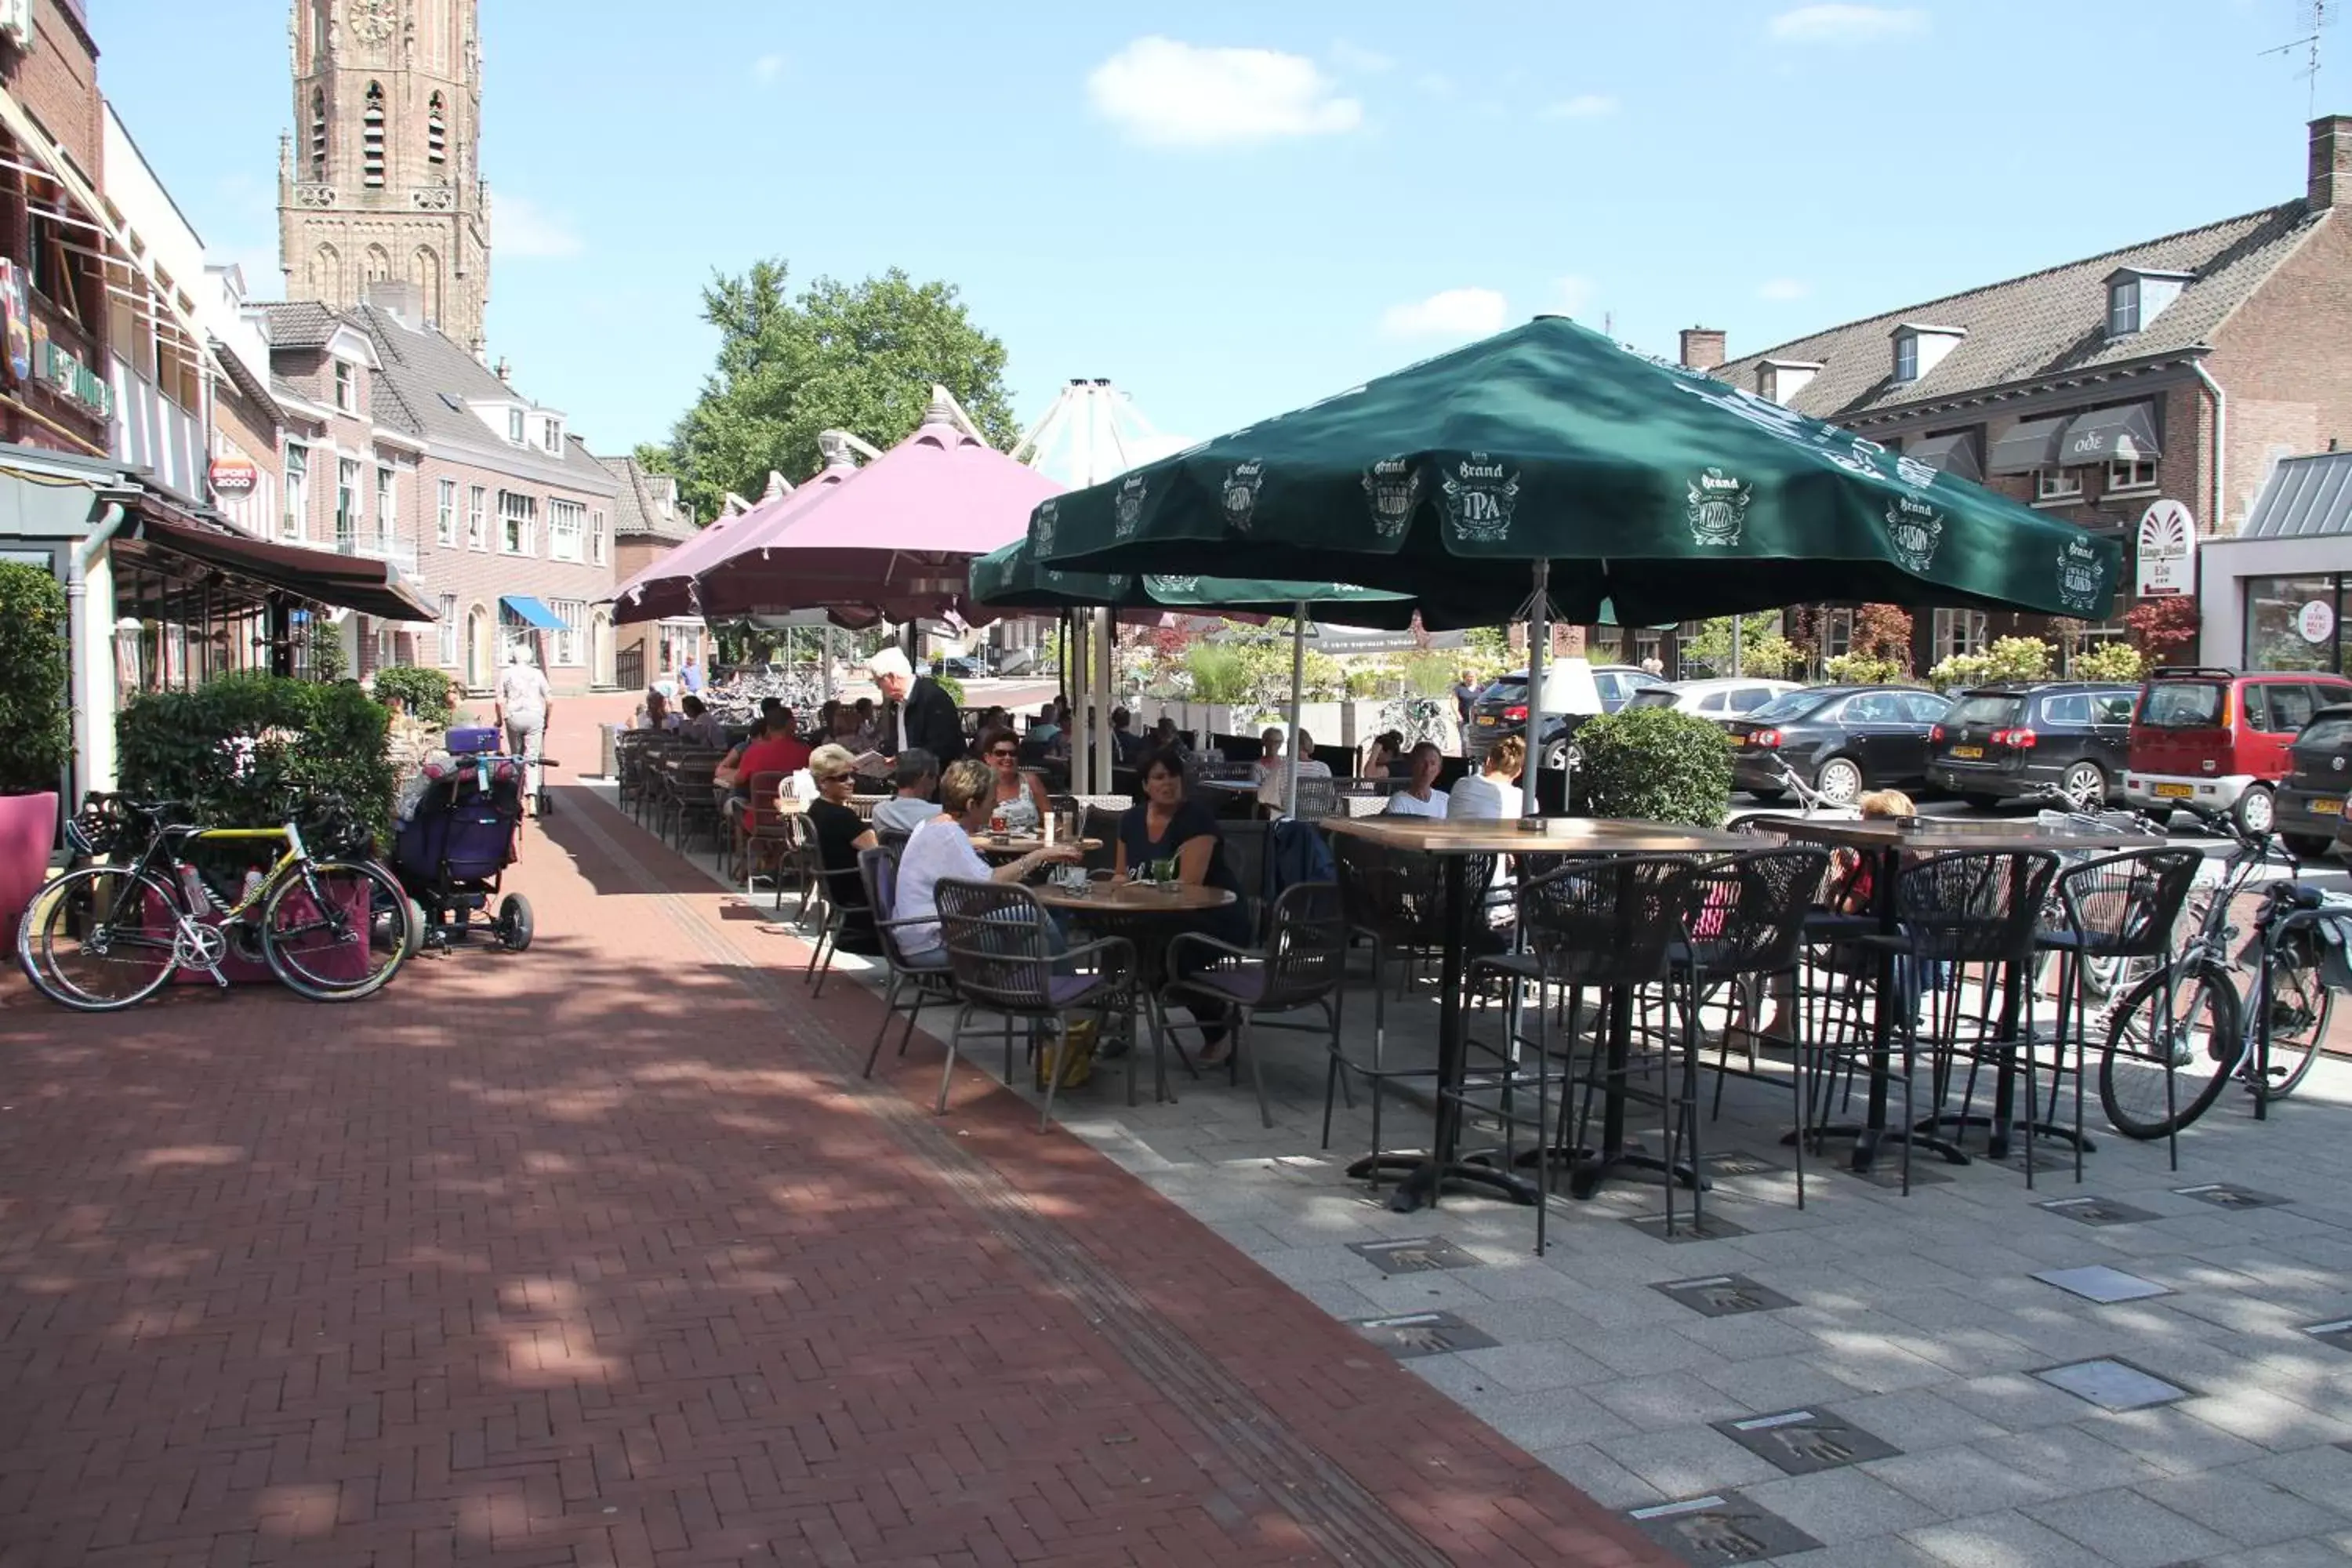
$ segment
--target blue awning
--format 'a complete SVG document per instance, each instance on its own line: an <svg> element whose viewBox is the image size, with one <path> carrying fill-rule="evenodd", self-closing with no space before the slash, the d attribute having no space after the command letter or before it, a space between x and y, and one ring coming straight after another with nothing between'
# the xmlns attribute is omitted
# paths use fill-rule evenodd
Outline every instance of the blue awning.
<svg viewBox="0 0 2352 1568"><path fill-rule="evenodd" d="M536 596L509 595L501 596L500 603L505 617L541 630L560 631L566 629L565 624Z"/></svg>

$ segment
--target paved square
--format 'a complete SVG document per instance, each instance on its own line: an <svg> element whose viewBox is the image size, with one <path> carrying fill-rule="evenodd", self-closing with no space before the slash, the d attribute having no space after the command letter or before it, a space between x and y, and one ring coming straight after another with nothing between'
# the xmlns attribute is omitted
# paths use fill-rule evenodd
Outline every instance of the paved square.
<svg viewBox="0 0 2352 1568"><path fill-rule="evenodd" d="M2227 1183L2211 1183L2173 1189L2178 1195L2188 1196L2214 1206L2228 1209L2252 1209L2281 1205L2290 1202L2286 1198Z"/></svg>
<svg viewBox="0 0 2352 1568"><path fill-rule="evenodd" d="M1749 1234L1745 1226L1722 1217L1710 1207L1696 1223L1687 1209L1679 1209L1674 1217L1674 1229L1670 1234L1667 1228L1667 1216L1663 1214L1626 1218L1625 1225L1654 1240L1678 1244L1717 1240Z"/></svg>
<svg viewBox="0 0 2352 1568"><path fill-rule="evenodd" d="M1651 1288L1707 1318L1717 1318L1772 1310L1797 1305L1794 1300L1742 1275L1722 1275L1654 1284Z"/></svg>
<svg viewBox="0 0 2352 1568"><path fill-rule="evenodd" d="M1687 1563L1701 1565L1747 1563L1816 1549L1822 1542L1736 1492L1727 1492L1630 1510L1626 1517Z"/></svg>
<svg viewBox="0 0 2352 1568"><path fill-rule="evenodd" d="M2036 1272L2034 1279L2081 1298L2101 1304L2112 1304L2162 1296L2172 1293L2167 1287L2103 1264Z"/></svg>
<svg viewBox="0 0 2352 1568"><path fill-rule="evenodd" d="M1357 1320L1352 1325L1362 1334L1400 1360L1496 1347L1499 1342L1448 1311L1429 1312Z"/></svg>
<svg viewBox="0 0 2352 1568"><path fill-rule="evenodd" d="M2034 1373L2042 1381L2112 1412L2138 1410L2189 1397L2191 1391L2116 1358L2101 1358L2044 1369Z"/></svg>
<svg viewBox="0 0 2352 1568"><path fill-rule="evenodd" d="M1790 1475L1805 1475L1848 1465L1896 1458L1900 1450L1824 1406L1821 1406L1713 1423L1714 1428Z"/></svg>
<svg viewBox="0 0 2352 1568"><path fill-rule="evenodd" d="M2103 1226L2141 1223L2158 1218L2158 1214L2120 1201L2095 1195L2081 1195L2045 1200L2036 1205L2046 1211L2087 1226Z"/></svg>
<svg viewBox="0 0 2352 1568"><path fill-rule="evenodd" d="M1418 1237L1349 1244L1349 1248L1373 1264L1383 1274L1391 1276L1477 1268L1481 1260L1443 1236Z"/></svg>

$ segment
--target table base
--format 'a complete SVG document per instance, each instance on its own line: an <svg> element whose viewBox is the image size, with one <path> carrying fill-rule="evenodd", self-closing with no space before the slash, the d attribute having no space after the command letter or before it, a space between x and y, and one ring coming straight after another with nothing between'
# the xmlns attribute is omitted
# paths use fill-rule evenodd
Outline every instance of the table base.
<svg viewBox="0 0 2352 1568"><path fill-rule="evenodd" d="M1785 1146L1793 1146L1801 1136L1816 1141L1851 1137L1855 1145L1850 1167L1857 1173L1871 1170L1881 1144L1905 1143L1939 1155L1949 1164L1969 1165L1974 1161L1953 1142L1935 1136L1921 1128L1907 1130L1892 1128L1874 1129L1864 1124L1843 1123L1784 1133L1780 1142Z"/></svg>
<svg viewBox="0 0 2352 1568"><path fill-rule="evenodd" d="M1567 1159L1570 1164L1569 1194L1579 1200L1590 1200L1602 1183L1615 1177L1644 1181L1662 1186L1675 1184L1696 1192L1712 1191L1712 1183L1687 1162L1670 1164L1664 1157L1633 1149L1622 1149L1613 1152L1580 1152L1571 1156L1565 1151L1548 1151L1553 1157Z"/></svg>
<svg viewBox="0 0 2352 1568"><path fill-rule="evenodd" d="M2019 1120L2009 1122L2006 1131L1987 1137L1988 1156L1998 1161L2008 1156L2011 1136L2024 1132L2029 1128L2037 1138L2056 1138L2071 1148L2078 1146L2085 1152L2095 1152L2097 1144L2088 1133L2077 1133L2074 1128L2043 1121ZM1915 1127L1916 1131L1932 1132L1937 1127L1954 1127L1956 1138L1965 1135L1966 1129L1980 1127L1994 1134L2000 1124L1998 1118L1992 1114L1946 1112L1922 1119Z"/></svg>
<svg viewBox="0 0 2352 1568"><path fill-rule="evenodd" d="M1433 1163L1426 1152L1410 1153L1388 1152L1361 1158L1348 1166L1347 1174L1353 1179L1366 1179L1384 1172L1402 1173L1402 1178L1391 1191L1387 1206L1398 1213L1413 1213L1435 1197L1445 1183L1481 1190L1482 1195L1502 1199L1525 1206L1534 1206L1542 1195L1537 1183L1493 1162L1501 1151L1488 1150L1465 1152L1442 1165Z"/></svg>

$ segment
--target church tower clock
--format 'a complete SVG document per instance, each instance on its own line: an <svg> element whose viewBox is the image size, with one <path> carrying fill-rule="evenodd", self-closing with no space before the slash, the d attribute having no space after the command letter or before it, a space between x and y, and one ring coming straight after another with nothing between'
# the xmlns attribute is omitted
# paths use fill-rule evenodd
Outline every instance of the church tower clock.
<svg viewBox="0 0 2352 1568"><path fill-rule="evenodd" d="M341 310L362 301L371 282L410 283L424 318L461 345L481 353L489 283L488 198L478 167L480 91L478 0L292 0L294 132L280 146L280 258L289 300L316 300Z"/></svg>

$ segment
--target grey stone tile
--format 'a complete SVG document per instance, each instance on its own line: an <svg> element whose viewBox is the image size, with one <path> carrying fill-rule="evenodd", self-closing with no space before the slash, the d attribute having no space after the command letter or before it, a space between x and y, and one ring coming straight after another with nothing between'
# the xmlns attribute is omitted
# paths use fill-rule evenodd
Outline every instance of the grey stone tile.
<svg viewBox="0 0 2352 1568"><path fill-rule="evenodd" d="M2285 1451L2352 1438L2352 1425L2323 1415L2294 1401L2263 1389L2243 1386L2207 1394L2180 1403L2179 1408L2201 1420L2274 1451Z"/></svg>
<svg viewBox="0 0 2352 1568"><path fill-rule="evenodd" d="M2242 1545L2270 1545L2344 1527L2345 1516L2297 1497L2294 1493L2244 1468L2177 1477L2141 1485L2137 1489L2167 1508Z"/></svg>
<svg viewBox="0 0 2352 1568"><path fill-rule="evenodd" d="M1908 1390L1885 1394L1845 1398L1837 1406L1841 1415L1908 1454L2001 1436L2007 1430L1976 1412L1968 1410L1931 1390Z"/></svg>
<svg viewBox="0 0 2352 1568"><path fill-rule="evenodd" d="M2053 1499L2063 1490L2057 1481L2018 1469L1969 1446L1947 1447L1867 1463L1863 1468L1947 1517L1997 1507L2019 1507Z"/></svg>
<svg viewBox="0 0 2352 1568"><path fill-rule="evenodd" d="M1969 1446L1974 1450L2021 1474L2053 1479L2067 1492L2084 1492L2129 1486L2163 1478L2165 1472L2154 1464L2108 1444L2075 1426L2052 1426L1983 1441Z"/></svg>
<svg viewBox="0 0 2352 1568"><path fill-rule="evenodd" d="M1820 1341L1799 1328L1778 1321L1775 1312L1757 1312L1711 1319L1696 1318L1675 1321L1675 1330L1684 1337L1730 1361L1820 1352Z"/></svg>
<svg viewBox="0 0 2352 1568"><path fill-rule="evenodd" d="M2078 1420L2088 1409L2081 1400L2022 1373L2003 1373L1959 1381L1937 1391L1960 1407L2013 1432Z"/></svg>
<svg viewBox="0 0 2352 1568"><path fill-rule="evenodd" d="M1821 1336L1825 1347L1815 1358L1834 1376L1856 1389L1874 1394L1952 1384L1958 1374L1935 1362L1895 1345L1859 1335Z"/></svg>
<svg viewBox="0 0 2352 1568"><path fill-rule="evenodd" d="M1743 1486L1742 1494L1824 1543L1833 1545L1882 1537L1934 1521L1943 1514L1859 1468L1843 1468Z"/></svg>
<svg viewBox="0 0 2352 1568"><path fill-rule="evenodd" d="M1700 1379L1757 1411L1769 1411L1853 1399L1853 1388L1826 1372L1813 1356L1792 1356L1732 1363L1698 1371Z"/></svg>
<svg viewBox="0 0 2352 1568"><path fill-rule="evenodd" d="M1606 1509L1618 1510L1665 1500L1665 1494L1609 1457L1590 1442L1533 1450L1532 1456Z"/></svg>
<svg viewBox="0 0 2352 1568"><path fill-rule="evenodd" d="M1604 1384L1618 1375L1565 1341L1549 1340L1512 1343L1463 1352L1454 1359L1495 1388L1516 1393Z"/></svg>
<svg viewBox="0 0 2352 1568"><path fill-rule="evenodd" d="M2120 1568L2159 1568L2230 1549L2233 1543L2135 1490L2108 1490L2034 1505L2023 1510L2030 1518L2093 1550Z"/></svg>
<svg viewBox="0 0 2352 1568"><path fill-rule="evenodd" d="M1526 1341L1557 1341L1581 1342L1603 1331L1603 1326L1587 1314L1549 1296L1471 1302L1451 1309L1465 1320L1507 1343Z"/></svg>
<svg viewBox="0 0 2352 1568"><path fill-rule="evenodd" d="M2341 1568L2347 1558L2352 1558L2352 1541L2316 1538L2233 1552L2207 1560L2200 1568Z"/></svg>
<svg viewBox="0 0 2352 1568"><path fill-rule="evenodd" d="M2251 1463L2242 1468L2261 1479L2308 1500L2352 1515L2352 1453L2333 1446L2321 1446L2275 1456Z"/></svg>
<svg viewBox="0 0 2352 1568"><path fill-rule="evenodd" d="M2188 1474L2251 1461L2263 1457L2264 1449L2185 1413L2179 1405L2124 1412L2102 1412L2089 1415L2076 1423L2078 1428L2150 1463L2169 1475Z"/></svg>
<svg viewBox="0 0 2352 1568"><path fill-rule="evenodd" d="M1783 1477L1781 1472L1766 1461L1709 1428L1699 1426L1596 1439L1596 1446L1603 1455L1654 1487L1666 1498L1683 1498Z"/></svg>
<svg viewBox="0 0 2352 1568"><path fill-rule="evenodd" d="M1390 1277L1377 1276L1368 1264L1361 1266L1364 1274L1349 1281L1374 1302L1376 1312L1391 1314L1434 1310L1460 1310L1487 1300L1465 1275L1475 1275L1475 1270L1424 1272Z"/></svg>
<svg viewBox="0 0 2352 1568"><path fill-rule="evenodd" d="M1646 1329L1609 1331L1588 1338L1578 1348L1628 1377L1674 1371L1700 1371L1725 1360L1710 1349L1654 1321L1659 1310L1654 1303L1652 1325Z"/></svg>
<svg viewBox="0 0 2352 1568"><path fill-rule="evenodd" d="M1627 1378L1591 1386L1582 1392L1643 1431L1707 1423L1753 1414L1752 1408L1689 1373L1677 1372Z"/></svg>
<svg viewBox="0 0 2352 1568"><path fill-rule="evenodd" d="M1879 1537L1845 1544L1827 1546L1819 1550L1784 1556L1772 1561L1788 1568L1945 1568L1945 1563L1898 1537Z"/></svg>
<svg viewBox="0 0 2352 1568"><path fill-rule="evenodd" d="M1632 1424L1577 1391L1561 1389L1538 1393L1497 1394L1464 1400L1468 1410L1524 1449L1549 1448L1633 1434Z"/></svg>
<svg viewBox="0 0 2352 1568"><path fill-rule="evenodd" d="M1278 1248L1256 1258L1258 1264L1277 1279L1295 1286L1309 1280L1336 1279L1355 1283L1369 1283L1378 1276L1363 1259L1339 1244L1319 1247Z"/></svg>
<svg viewBox="0 0 2352 1568"><path fill-rule="evenodd" d="M2011 1510L1985 1513L1910 1530L1902 1538L1951 1568L2108 1568L2105 1560L2085 1547Z"/></svg>

